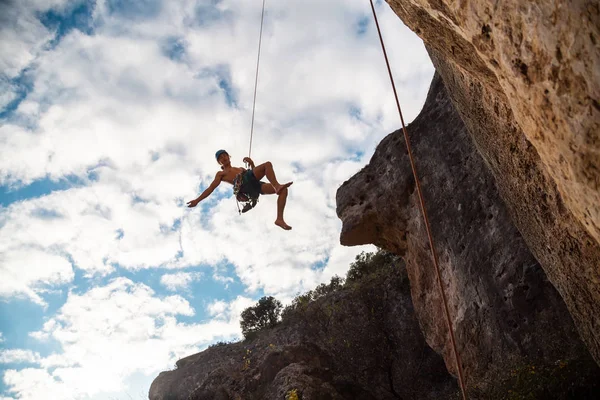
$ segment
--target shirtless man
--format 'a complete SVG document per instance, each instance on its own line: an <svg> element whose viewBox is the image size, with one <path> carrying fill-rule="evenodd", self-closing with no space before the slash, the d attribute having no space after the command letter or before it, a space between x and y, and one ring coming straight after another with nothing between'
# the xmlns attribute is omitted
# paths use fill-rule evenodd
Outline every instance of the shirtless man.
<svg viewBox="0 0 600 400"><path fill-rule="evenodd" d="M290 230L293 228L285 223L283 216L284 210L288 193L288 187L294 182L289 182L282 185L277 180L271 162L268 162L255 166L253 161L248 157L243 158L243 162L248 163L252 169L248 170L240 167L232 167L229 154L224 150L219 150L215 155L217 161L221 166L221 171L217 172L215 178L208 188L197 198L187 203L188 207L194 207L201 201L210 195L219 184L223 181L233 185L237 175L241 173L249 174L247 177L253 184L260 185L260 194L278 194L277 207L277 216L275 224L285 230ZM264 183L259 180L266 176L270 184Z"/></svg>

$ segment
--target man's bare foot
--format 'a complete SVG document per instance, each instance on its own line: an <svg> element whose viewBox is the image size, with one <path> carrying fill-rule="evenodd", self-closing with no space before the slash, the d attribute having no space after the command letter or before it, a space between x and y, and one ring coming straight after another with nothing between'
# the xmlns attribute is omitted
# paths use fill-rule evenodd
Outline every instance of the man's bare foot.
<svg viewBox="0 0 600 400"><path fill-rule="evenodd" d="M275 193L278 195L283 189L288 187L292 185L293 183L294 182L289 182L282 185L281 185L277 188L275 188Z"/></svg>
<svg viewBox="0 0 600 400"><path fill-rule="evenodd" d="M280 227L285 230L291 230L292 228L292 227L286 224L285 221L281 220L276 220L274 224Z"/></svg>

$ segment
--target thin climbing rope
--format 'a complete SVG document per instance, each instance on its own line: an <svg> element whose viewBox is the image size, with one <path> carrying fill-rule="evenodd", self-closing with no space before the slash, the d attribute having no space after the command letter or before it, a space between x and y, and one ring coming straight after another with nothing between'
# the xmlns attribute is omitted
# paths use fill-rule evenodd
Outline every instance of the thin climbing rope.
<svg viewBox="0 0 600 400"><path fill-rule="evenodd" d="M395 98L401 122L413 175L416 183L416 187L428 237L436 273L438 283L443 303L447 325L456 362L461 390L463 399L467 399L462 367L455 339L446 296L441 277L438 259L423 196L419 179L413 157L408 134L403 117L397 93L388 58L374 6L373 0L370 0L372 10L386 63Z"/></svg>
<svg viewBox="0 0 600 400"><path fill-rule="evenodd" d="M254 123L255 117L255 110L257 90L259 71L260 60L262 37L264 19L265 3L266 0L263 0L262 8L261 21L261 25L260 29L258 50L256 70L255 82L253 104L252 116L251 127L251 131L248 157L251 158L251 153L253 134Z"/></svg>

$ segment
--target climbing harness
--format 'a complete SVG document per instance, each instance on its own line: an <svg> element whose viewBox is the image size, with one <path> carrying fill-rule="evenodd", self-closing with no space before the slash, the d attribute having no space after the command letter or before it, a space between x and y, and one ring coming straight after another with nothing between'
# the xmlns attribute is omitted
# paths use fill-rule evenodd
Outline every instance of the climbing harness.
<svg viewBox="0 0 600 400"><path fill-rule="evenodd" d="M416 187L423 216L428 237L438 283L444 307L446 320L452 347L456 362L460 387L461 389L463 400L467 399L463 373L461 362L457 348L446 296L442 281L438 259L423 196L419 179L413 157L409 138L403 117L395 85L381 32L373 2L373 0L370 0L372 11L386 63L397 106L402 126L403 133L407 148L409 158L413 175L416 183Z"/></svg>
<svg viewBox="0 0 600 400"><path fill-rule="evenodd" d="M261 190L260 189L261 183L252 176L252 170L247 170L236 175L233 184L233 190L237 205L239 214L245 213L253 208L257 205ZM244 204L241 210L240 208L240 203Z"/></svg>

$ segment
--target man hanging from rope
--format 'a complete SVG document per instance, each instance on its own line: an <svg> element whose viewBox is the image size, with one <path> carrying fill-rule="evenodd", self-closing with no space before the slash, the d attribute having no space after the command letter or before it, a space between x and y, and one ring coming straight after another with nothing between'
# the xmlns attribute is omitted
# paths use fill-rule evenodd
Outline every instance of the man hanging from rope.
<svg viewBox="0 0 600 400"><path fill-rule="evenodd" d="M251 169L247 170L244 168L231 166L230 155L224 150L219 150L215 155L217 161L221 166L221 171L217 172L215 178L208 188L197 198L187 203L188 207L194 207L201 201L210 195L219 184L224 181L233 185L241 194L251 198L256 197L260 194L275 194L278 196L277 205L277 217L274 223L278 226L285 230L290 230L293 228L284 221L283 214L288 193L288 188L293 182L281 184L277 181L271 162L268 162L255 166L253 160L246 156L242 161L250 165ZM259 181L266 176L270 184Z"/></svg>

